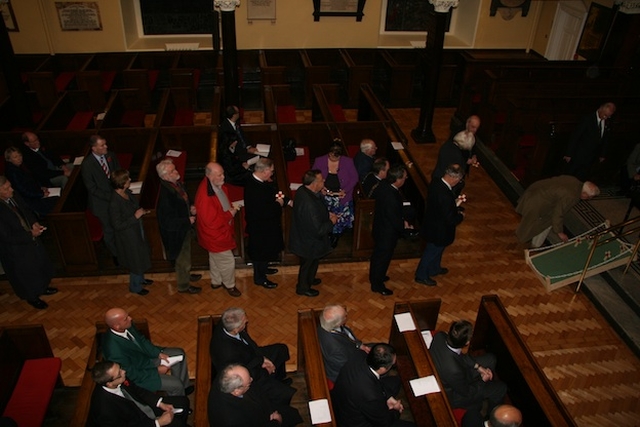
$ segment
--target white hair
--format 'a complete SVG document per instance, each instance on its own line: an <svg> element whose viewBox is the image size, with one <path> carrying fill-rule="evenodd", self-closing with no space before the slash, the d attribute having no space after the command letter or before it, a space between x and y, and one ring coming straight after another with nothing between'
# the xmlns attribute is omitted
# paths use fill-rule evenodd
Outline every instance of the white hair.
<svg viewBox="0 0 640 427"><path fill-rule="evenodd" d="M465 131L461 131L454 136L453 141L456 146L463 150L471 150L475 143L475 136L470 132Z"/></svg>

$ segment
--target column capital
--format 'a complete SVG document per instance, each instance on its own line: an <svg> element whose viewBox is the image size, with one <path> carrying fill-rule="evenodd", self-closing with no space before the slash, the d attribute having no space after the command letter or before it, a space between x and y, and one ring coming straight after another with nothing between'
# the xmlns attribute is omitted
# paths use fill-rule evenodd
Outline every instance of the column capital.
<svg viewBox="0 0 640 427"><path fill-rule="evenodd" d="M214 7L219 9L223 12L233 12L240 4L240 0L214 0Z"/></svg>
<svg viewBox="0 0 640 427"><path fill-rule="evenodd" d="M429 3L433 5L436 12L443 13L448 13L450 8L454 7L454 8L458 6L459 0L429 0Z"/></svg>

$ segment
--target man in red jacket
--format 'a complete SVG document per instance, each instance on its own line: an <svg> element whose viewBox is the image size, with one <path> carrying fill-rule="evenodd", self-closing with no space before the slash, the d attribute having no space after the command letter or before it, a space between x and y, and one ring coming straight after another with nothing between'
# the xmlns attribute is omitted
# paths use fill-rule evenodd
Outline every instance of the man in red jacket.
<svg viewBox="0 0 640 427"><path fill-rule="evenodd" d="M234 217L239 208L234 207L229 200L228 191L224 183L225 176L222 165L212 162L206 166L205 177L199 186L195 198L195 205L198 216L196 223L199 244L209 252L209 260L211 283L213 290L224 286L230 296L237 297L241 296L241 292L235 287L235 262L232 250L236 247L234 235Z"/></svg>

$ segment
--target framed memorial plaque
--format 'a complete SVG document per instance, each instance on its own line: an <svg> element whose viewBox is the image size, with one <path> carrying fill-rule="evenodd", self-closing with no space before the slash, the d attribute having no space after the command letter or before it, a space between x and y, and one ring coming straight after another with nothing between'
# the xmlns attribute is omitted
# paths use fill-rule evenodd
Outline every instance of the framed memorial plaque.
<svg viewBox="0 0 640 427"><path fill-rule="evenodd" d="M321 16L333 16L356 17L356 21L362 21L364 7L366 0L313 0L314 10L314 21L319 21Z"/></svg>
<svg viewBox="0 0 640 427"><path fill-rule="evenodd" d="M10 0L0 0L0 13L1 13L6 27L8 31L18 32L19 31L17 23L11 4Z"/></svg>
<svg viewBox="0 0 640 427"><path fill-rule="evenodd" d="M101 31L102 27L99 8L97 2L55 2L56 7L60 23L60 26L63 31Z"/></svg>
<svg viewBox="0 0 640 427"><path fill-rule="evenodd" d="M276 21L276 0L247 0L247 21L258 20L267 20Z"/></svg>

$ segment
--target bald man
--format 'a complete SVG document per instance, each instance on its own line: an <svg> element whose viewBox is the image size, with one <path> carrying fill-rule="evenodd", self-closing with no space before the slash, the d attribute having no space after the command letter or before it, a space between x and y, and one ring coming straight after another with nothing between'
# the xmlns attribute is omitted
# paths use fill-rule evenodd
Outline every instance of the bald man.
<svg viewBox="0 0 640 427"><path fill-rule="evenodd" d="M211 284L211 289L218 289L224 287L228 294L233 297L240 297L241 293L235 285L235 259L232 251L236 246L234 231L234 217L237 213L239 208L234 207L230 201L225 183L225 174L221 165L212 161L205 167L205 176L198 188L195 198L195 206L198 216L196 223L198 239L198 243L209 252L209 260Z"/></svg>
<svg viewBox="0 0 640 427"><path fill-rule="evenodd" d="M504 404L496 407L491 411L489 419L485 424L486 427L520 427L522 423L522 414L518 409L511 405Z"/></svg>
<svg viewBox="0 0 640 427"><path fill-rule="evenodd" d="M105 359L119 363L127 372L127 376L139 386L153 392L160 390L164 391L170 396L183 396L192 392L194 387L189 385L189 376L185 351L180 348L161 347L153 345L135 326L127 311L121 308L111 308L105 314L105 322L110 330L103 334L103 354ZM170 356L182 356L182 360L171 363ZM172 375L168 375L170 369Z"/></svg>

